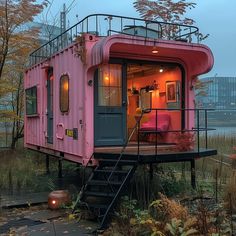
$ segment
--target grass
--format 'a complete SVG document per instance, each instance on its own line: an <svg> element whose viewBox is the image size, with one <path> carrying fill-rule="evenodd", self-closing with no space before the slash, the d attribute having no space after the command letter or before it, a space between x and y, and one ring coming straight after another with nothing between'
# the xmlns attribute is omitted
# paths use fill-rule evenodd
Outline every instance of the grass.
<svg viewBox="0 0 236 236"><path fill-rule="evenodd" d="M226 136L227 135L220 136L222 135L218 135L214 136L208 137L208 147L211 148L217 149L218 154L216 156L212 157L207 157L198 161L197 162L196 168L198 173L203 179L212 178L216 178L216 175L218 175L219 181L225 183L228 178L229 178L231 170L231 163L232 161L229 156L234 152L233 147L236 143L236 137L230 135Z"/></svg>
<svg viewBox="0 0 236 236"><path fill-rule="evenodd" d="M48 177L45 167L45 156L36 152L33 152L23 149L21 144L16 151L0 151L0 190L12 193L28 191L49 191L55 189L61 184L57 177L57 159L50 158L50 169L52 173ZM151 181L149 174L149 166L140 166L136 172L131 188L131 196L136 198L144 207L148 205L150 201L156 198L159 192L162 192L168 196L175 196L181 193L191 192L190 175L190 163L164 163L166 164L154 165L154 176ZM222 191L224 186L228 181L231 174L231 160L226 156L233 152L232 147L235 145L236 137L230 136L218 136L209 136L208 143L209 148L215 148L219 151L217 156L204 158L196 161L196 168L197 186L210 194L215 194L215 184L217 178L218 191ZM65 161L63 164L63 175L72 177L68 178L67 185L76 186L73 191L82 184L82 171L78 171L78 166ZM204 143L203 137L200 142Z"/></svg>
<svg viewBox="0 0 236 236"><path fill-rule="evenodd" d="M25 149L21 146L15 150L10 150L0 151L0 192L8 194L15 194L29 192L34 192L51 191L65 185L65 181L70 182L75 182L75 178L73 179L74 175L78 173L76 171L77 165L66 162L63 162L63 180L59 179L57 175L57 170L58 164L57 159L50 158L50 175L46 174L45 160L45 156L39 153L30 151ZM66 183L68 188L69 183ZM72 183L70 188L73 188ZM69 176L71 179L68 180Z"/></svg>
<svg viewBox="0 0 236 236"><path fill-rule="evenodd" d="M229 156L233 151L232 147L235 145L236 137L232 136L222 136L218 135L214 136L208 137L208 147L214 149L218 149L218 155L200 159L196 161L196 170L197 190L193 191L191 187L191 170L190 163L166 163L154 165L154 173L153 180L150 179L149 174L149 165L145 166L139 167L135 174L131 187L131 198L137 199L141 207L143 208L147 207L150 202L158 197L158 192L162 192L169 197L183 196L181 197L197 195L202 193L210 197L223 198L225 188L231 177L232 170L231 165L231 160ZM201 147L204 143L204 139L201 137Z"/></svg>
<svg viewBox="0 0 236 236"><path fill-rule="evenodd" d="M33 190L35 189L44 190L40 184L39 179L44 170L43 164L40 159L40 155L27 151L23 149L18 149L16 150L11 150L1 151L1 155L0 160L1 163L0 168L0 187L1 191L10 192L8 193L19 192L29 189Z"/></svg>
<svg viewBox="0 0 236 236"><path fill-rule="evenodd" d="M121 212L118 218L112 223L110 228L103 235L131 235L130 231L134 230L134 235L138 234L148 227L152 231L141 235L163 235L162 232L167 229L177 229L179 232L172 234L168 231L166 235L187 235L191 231L187 231L182 234L184 224L177 224L176 218L181 222L178 217L170 217L166 226L162 230L160 226L163 220L159 221L153 217L147 214L150 202L156 198L158 204L160 197L156 194L159 191L178 200L185 199L189 199L192 206L198 202L193 203L194 196L205 197L210 197L209 199L215 198L219 204L211 206L213 210L210 210L210 203L204 203L204 198L200 201L193 213L194 215L184 219L183 223L192 219L192 225L191 229L197 229L198 232L189 235L232 235L233 230L232 219L232 213L236 213L236 160L231 160L229 156L234 152L233 147L235 146L236 137L232 136L223 136L217 135L208 138L208 148L218 149L218 155L197 160L196 163L197 191L193 191L190 187L190 163L165 163L154 167L154 177L152 181L148 177L148 167L142 169L137 171L134 181L136 188L134 188L136 195L131 195L130 199L134 199L140 209L131 208L126 203L125 212ZM169 209L174 213L178 212L172 203L164 210ZM127 214L127 209L135 210L131 216ZM205 142L201 139L202 144ZM135 228L140 226L141 224L141 228ZM126 230L125 234L121 234ZM142 217L148 217L143 219Z"/></svg>

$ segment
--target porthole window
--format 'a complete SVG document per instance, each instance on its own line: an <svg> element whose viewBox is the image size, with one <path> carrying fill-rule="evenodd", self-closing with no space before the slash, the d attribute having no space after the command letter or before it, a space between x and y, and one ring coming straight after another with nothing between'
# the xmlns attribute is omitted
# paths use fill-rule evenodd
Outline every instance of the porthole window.
<svg viewBox="0 0 236 236"><path fill-rule="evenodd" d="M60 111L63 113L65 113L69 111L69 76L67 75L62 75L60 79Z"/></svg>

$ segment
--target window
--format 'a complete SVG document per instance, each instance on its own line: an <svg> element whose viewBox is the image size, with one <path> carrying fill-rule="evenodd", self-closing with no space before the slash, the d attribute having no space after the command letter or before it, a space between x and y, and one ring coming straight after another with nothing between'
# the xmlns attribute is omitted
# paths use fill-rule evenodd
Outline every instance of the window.
<svg viewBox="0 0 236 236"><path fill-rule="evenodd" d="M99 106L103 106L120 107L122 104L122 66L118 64L107 64L109 65L105 65L100 68L99 67L98 88L98 104Z"/></svg>
<svg viewBox="0 0 236 236"><path fill-rule="evenodd" d="M62 75L60 79L60 111L63 113L65 113L69 111L69 76L67 75Z"/></svg>
<svg viewBox="0 0 236 236"><path fill-rule="evenodd" d="M36 115L37 113L37 87L35 86L30 88L29 88L25 90L26 96L26 115Z"/></svg>

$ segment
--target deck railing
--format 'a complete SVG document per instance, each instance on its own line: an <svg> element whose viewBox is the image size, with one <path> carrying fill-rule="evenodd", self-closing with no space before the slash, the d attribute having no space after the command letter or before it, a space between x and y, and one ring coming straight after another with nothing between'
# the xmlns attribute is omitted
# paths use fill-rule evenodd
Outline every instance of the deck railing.
<svg viewBox="0 0 236 236"><path fill-rule="evenodd" d="M196 133L196 142L197 140L196 147L193 148L199 153L200 149L200 133L204 132L205 140L204 148L207 149L208 147L208 131L212 131L216 129L212 128L208 128L208 120L207 116L209 111L213 111L215 109L158 109L152 108L154 109L149 109L143 110L139 117L138 118L129 136L123 146L115 164L110 174L107 179L108 183L110 181L124 154L132 138L135 134L135 131L137 131L137 161L141 160L140 159L140 146L141 148L140 135L142 133L155 134L155 156L159 155L158 154L158 145L157 136L162 133L180 133L191 132ZM193 112L195 120L194 123L193 127L190 128L192 129L187 129L184 127L180 128L182 129L174 130L170 130L159 132L161 131L157 131L158 123L158 113L161 112L175 112L173 111L181 112L181 116L183 115L186 119L190 114L188 113ZM152 131L141 131L140 128L140 124L143 118L145 113L149 113L150 112L154 112L156 120L155 121L156 128ZM112 186L110 186L111 188L112 190Z"/></svg>
<svg viewBox="0 0 236 236"><path fill-rule="evenodd" d="M196 150L199 154L199 152L201 148L200 141L200 137L203 132L203 134L204 139L203 148L208 149L208 131L212 131L216 129L212 128L208 128L208 113L209 111L213 111L215 109L162 109L158 109L152 108L154 109L147 109L143 111L138 121L138 132L137 143L138 141L137 155L140 156L140 148L141 144L140 139L140 134L149 134L147 135L154 134L155 136L155 155L158 155L158 135L163 134L172 133L176 133L183 134L187 132L189 133L193 133L195 137L194 138L195 142L193 143L194 145L194 150ZM188 128L184 127L185 121L183 121L180 129L170 129L163 131L158 130L158 116L159 112L181 112L180 116L185 120L189 117L191 112L193 113L191 117L194 117L194 122L193 126ZM150 112L154 112L155 114L155 129L151 130L143 130L140 128L142 119L145 113L149 113Z"/></svg>
<svg viewBox="0 0 236 236"><path fill-rule="evenodd" d="M193 26L163 22L142 19L136 18L113 15L105 14L94 14L86 17L73 26L68 29L64 32L48 42L30 54L30 66L38 63L50 57L55 53L75 42L77 37L82 35L84 33L88 33L103 37L109 36L115 34L122 34L135 36L149 38L153 40L160 39L171 40L175 40L187 42L192 42L199 43L199 31L197 27Z"/></svg>

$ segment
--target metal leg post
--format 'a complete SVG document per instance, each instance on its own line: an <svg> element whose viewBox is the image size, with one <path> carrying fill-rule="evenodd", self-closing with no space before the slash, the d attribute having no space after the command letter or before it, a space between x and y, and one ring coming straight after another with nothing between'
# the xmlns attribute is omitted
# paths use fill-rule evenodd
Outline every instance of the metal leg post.
<svg viewBox="0 0 236 236"><path fill-rule="evenodd" d="M196 182L195 167L195 160L194 159L190 161L191 163L191 184L193 189L196 189Z"/></svg>
<svg viewBox="0 0 236 236"><path fill-rule="evenodd" d="M46 174L49 175L50 173L50 168L49 155L46 155Z"/></svg>
<svg viewBox="0 0 236 236"><path fill-rule="evenodd" d="M62 178L62 160L58 160L58 178Z"/></svg>

